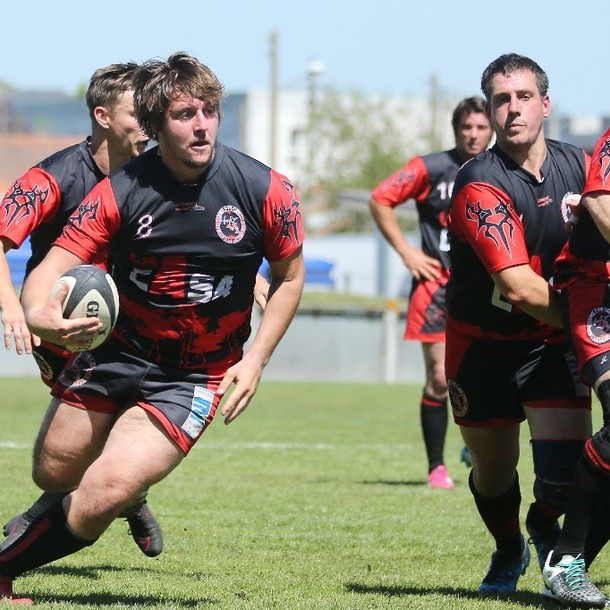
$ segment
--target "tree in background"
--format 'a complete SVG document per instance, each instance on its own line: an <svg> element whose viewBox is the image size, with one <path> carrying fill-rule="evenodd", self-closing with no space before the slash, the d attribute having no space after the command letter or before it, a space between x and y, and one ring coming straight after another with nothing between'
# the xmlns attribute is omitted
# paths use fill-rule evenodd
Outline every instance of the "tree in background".
<svg viewBox="0 0 610 610"><path fill-rule="evenodd" d="M306 135L307 151L304 174L309 177L303 191L304 204L309 206L308 215L325 216L328 222L319 221L320 227L313 228L322 232L367 230L371 228L370 215L365 205L348 209L340 203L340 194L346 190L366 192L366 201L370 190L380 181L404 164L407 159L419 154L424 154L450 144L452 137L450 115L454 100L441 93L434 77L431 81L431 93L429 99L403 98L366 95L356 91L344 93L331 89L323 89L310 103Z"/></svg>

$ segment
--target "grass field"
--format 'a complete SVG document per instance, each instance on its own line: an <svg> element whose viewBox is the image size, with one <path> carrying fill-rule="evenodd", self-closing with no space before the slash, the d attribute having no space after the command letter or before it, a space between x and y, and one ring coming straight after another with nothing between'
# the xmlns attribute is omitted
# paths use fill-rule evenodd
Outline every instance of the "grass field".
<svg viewBox="0 0 610 610"><path fill-rule="evenodd" d="M185 461L170 477L152 490L148 500L164 529L165 551L155 560L143 556L134 544L123 521L117 521L95 545L16 580L16 592L34 597L40 609L131 608L237 610L392 610L479 610L544 608L539 593L542 581L535 560L510 600L480 599L475 590L486 570L492 548L491 538L484 532L467 488L467 469L458 461L461 442L456 428L451 424L445 457L457 487L449 491L429 490L425 484L426 465L418 421L419 387L402 385L285 383L263 383L252 405L236 422L226 427L219 417ZM7 518L26 507L38 494L30 479L31 446L48 397L38 379L0 379L3 400L0 415L0 460L3 492L0 496L0 519ZM531 458L525 434L522 438L521 476L524 508L531 500ZM606 550L592 567L592 579L608 590L610 561Z"/></svg>

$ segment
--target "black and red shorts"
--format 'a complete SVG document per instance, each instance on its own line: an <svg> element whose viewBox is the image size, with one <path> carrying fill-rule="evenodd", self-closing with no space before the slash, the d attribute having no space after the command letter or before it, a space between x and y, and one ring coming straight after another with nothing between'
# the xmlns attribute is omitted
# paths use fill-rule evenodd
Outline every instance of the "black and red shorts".
<svg viewBox="0 0 610 610"><path fill-rule="evenodd" d="M59 375L63 370L72 355L72 353L59 346L46 341L42 341L40 346L35 346L32 351L34 358L39 369L42 381L49 387L53 387Z"/></svg>
<svg viewBox="0 0 610 610"><path fill-rule="evenodd" d="M426 343L436 343L445 341L446 314L445 290L449 277L448 271L444 270L439 278L435 280L423 280L415 283L411 295L407 315L404 339L418 341Z"/></svg>
<svg viewBox="0 0 610 610"><path fill-rule="evenodd" d="M585 277L574 277L560 292L564 325L568 329L573 350L577 358L579 370L584 380L591 386L604 373L610 370L610 286L608 282Z"/></svg>
<svg viewBox="0 0 610 610"><path fill-rule="evenodd" d="M160 366L126 352L116 342L106 344L94 350L75 353L53 387L52 394L63 402L78 408L104 413L115 414L125 408L137 405L144 409L159 421L171 439L187 454L214 418L220 398L216 392L226 370L226 365L195 371L191 371Z"/></svg>
<svg viewBox="0 0 610 610"><path fill-rule="evenodd" d="M454 420L459 426L496 426L519 423L525 420L524 406L532 408L574 408L591 409L591 396L589 387L584 384L578 375L575 357L567 344L550 344L537 341L494 341L478 339L455 332L449 323L447 330L446 357L445 367Z"/></svg>

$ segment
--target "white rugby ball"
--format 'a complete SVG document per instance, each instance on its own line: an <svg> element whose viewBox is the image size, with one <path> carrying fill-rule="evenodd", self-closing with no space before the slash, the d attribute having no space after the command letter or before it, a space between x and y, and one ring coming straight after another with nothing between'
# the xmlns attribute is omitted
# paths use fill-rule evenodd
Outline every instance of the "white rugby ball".
<svg viewBox="0 0 610 610"><path fill-rule="evenodd" d="M53 289L52 295L58 290L61 284L67 284L69 289L68 294L63 303L63 318L70 319L89 317L98 317L103 325L96 338L86 346L64 346L70 351L82 351L95 348L102 344L109 336L116 322L119 309L119 298L115 284L110 275L96 265L78 265L64 273L57 281Z"/></svg>

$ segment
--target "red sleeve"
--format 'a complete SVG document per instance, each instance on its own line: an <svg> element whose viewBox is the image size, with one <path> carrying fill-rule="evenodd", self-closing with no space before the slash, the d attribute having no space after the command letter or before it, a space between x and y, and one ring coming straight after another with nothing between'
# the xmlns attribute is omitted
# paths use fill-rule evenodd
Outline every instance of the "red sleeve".
<svg viewBox="0 0 610 610"><path fill-rule="evenodd" d="M610 192L610 129L597 141L592 155L590 169L584 189L583 195L593 192L598 191Z"/></svg>
<svg viewBox="0 0 610 610"><path fill-rule="evenodd" d="M292 183L283 175L271 170L271 183L264 203L263 214L264 256L271 262L279 261L287 258L301 246L305 237L304 224L298 195Z"/></svg>
<svg viewBox="0 0 610 610"><path fill-rule="evenodd" d="M54 244L67 250L89 263L94 263L98 261L101 253L106 252L108 244L120 227L120 216L110 181L107 177L96 185L72 214L62 232Z"/></svg>
<svg viewBox="0 0 610 610"><path fill-rule="evenodd" d="M0 235L8 237L18 248L37 227L53 218L57 212L61 199L61 193L55 178L40 168L31 168L9 188L2 201L0 213Z"/></svg>
<svg viewBox="0 0 610 610"><path fill-rule="evenodd" d="M468 242L480 259L489 273L495 273L503 269L522 264L529 264L530 259L525 242L523 226L510 198L503 191L488 184L475 182L467 184L455 197L450 208L449 223L450 230L458 239Z"/></svg>
<svg viewBox="0 0 610 610"><path fill-rule="evenodd" d="M371 196L377 202L385 206L394 207L404 203L413 197L418 203L426 199L430 191L430 182L428 172L423 160L421 157L415 157L402 168L385 179L372 191Z"/></svg>

